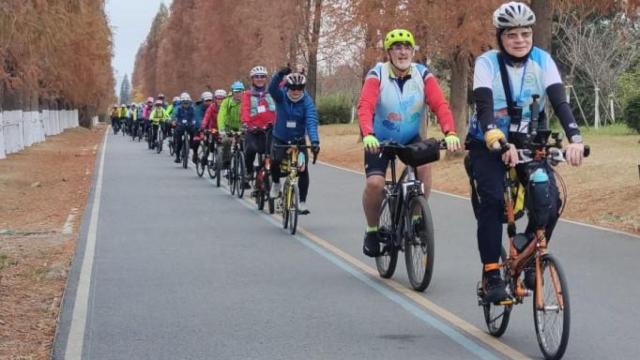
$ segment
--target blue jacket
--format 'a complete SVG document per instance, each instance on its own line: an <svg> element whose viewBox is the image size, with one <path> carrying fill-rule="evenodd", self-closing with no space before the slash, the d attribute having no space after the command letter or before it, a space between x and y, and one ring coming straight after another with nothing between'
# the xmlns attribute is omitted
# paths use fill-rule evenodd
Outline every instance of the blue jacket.
<svg viewBox="0 0 640 360"><path fill-rule="evenodd" d="M286 94L286 86L279 86L283 78L282 74L276 73L273 77L269 85L268 90L276 105L276 119L273 131L273 136L277 139L285 142L304 137L306 132L312 143L319 143L318 128L318 120L317 115L313 101L310 95L305 91L303 97L297 102L292 102ZM289 122L296 122L294 127L287 126Z"/></svg>
<svg viewBox="0 0 640 360"><path fill-rule="evenodd" d="M181 105L176 108L174 108L173 114L173 118L176 119L177 123L178 126L182 126L182 125L181 121L185 119L187 120L189 125L191 125L191 121L196 119L195 118L195 111L193 106L191 105L185 109Z"/></svg>
<svg viewBox="0 0 640 360"><path fill-rule="evenodd" d="M196 123L196 126L199 128L201 124L207 109L205 107L204 102L200 102L196 103L194 107Z"/></svg>

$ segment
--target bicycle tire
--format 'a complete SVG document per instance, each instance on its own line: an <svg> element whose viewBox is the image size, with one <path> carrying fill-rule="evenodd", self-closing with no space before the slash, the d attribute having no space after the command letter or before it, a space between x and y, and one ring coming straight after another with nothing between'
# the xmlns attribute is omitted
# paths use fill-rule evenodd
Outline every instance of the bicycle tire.
<svg viewBox="0 0 640 360"><path fill-rule="evenodd" d="M168 142L169 154L170 156L174 156L175 154L175 148L174 139L172 138L170 138Z"/></svg>
<svg viewBox="0 0 640 360"><path fill-rule="evenodd" d="M265 201L265 195L268 196L266 192L266 173L262 169L257 172L256 177L255 184L256 198L256 202L258 210L261 211L264 209ZM257 180L261 178L263 180Z"/></svg>
<svg viewBox="0 0 640 360"><path fill-rule="evenodd" d="M507 328L509 323L511 310L512 310L513 304L502 305L498 305L491 303L483 305L483 313L489 334L495 337L499 337L503 335ZM504 247L502 247L500 257L501 263L505 263L507 260L507 256ZM502 266L500 270L503 279L508 277L506 267ZM483 269L481 277L485 274Z"/></svg>
<svg viewBox="0 0 640 360"><path fill-rule="evenodd" d="M391 278L395 271L397 265L398 253L398 248L392 244L389 244L385 252L382 255L375 257L376 267L380 276L384 278ZM382 204L379 217L379 232L389 234L388 238L393 242L393 238L395 233L395 227L393 223L393 216L392 211L389 206L389 198L385 197Z"/></svg>
<svg viewBox="0 0 640 360"><path fill-rule="evenodd" d="M153 141L152 125L150 124L148 129L147 130L147 139L148 149L152 149L153 147Z"/></svg>
<svg viewBox="0 0 640 360"><path fill-rule="evenodd" d="M156 140L157 142L156 150L158 154L162 152L163 144L163 136L161 128L159 126Z"/></svg>
<svg viewBox="0 0 640 360"><path fill-rule="evenodd" d="M543 282L541 288L543 293L544 309L538 310L536 304L536 293L538 286L534 292L533 311L535 328L538 344L545 358L554 360L562 358L566 350L569 338L570 330L570 304L568 286L564 273L557 260L550 254L546 254L541 257L541 267L542 279L535 279ZM557 323L561 323L562 327L559 331L551 328ZM552 336L560 333L559 339L553 339ZM559 286L559 297L556 293L555 286Z"/></svg>
<svg viewBox="0 0 640 360"><path fill-rule="evenodd" d="M230 167L228 171L229 183L229 184L231 195L235 195L237 183L236 180L237 164L237 160L235 156L235 154L233 154L230 160Z"/></svg>
<svg viewBox="0 0 640 360"><path fill-rule="evenodd" d="M215 150L215 157L214 157L216 169L215 168L216 178L216 187L220 187L221 183L221 172L223 163L222 162L222 155L219 153L217 147Z"/></svg>
<svg viewBox="0 0 640 360"><path fill-rule="evenodd" d="M433 274L434 252L434 235L432 215L426 199L422 196L414 196L409 201L408 210L405 215L405 255L405 259L408 277L412 288L417 291L422 292L429 286Z"/></svg>
<svg viewBox="0 0 640 360"><path fill-rule="evenodd" d="M298 221L299 194L297 185L293 185L289 188L292 193L289 198L290 200L289 209L290 223L289 229L291 235L295 235L297 229Z"/></svg>
<svg viewBox="0 0 640 360"><path fill-rule="evenodd" d="M198 177L202 177L204 175L207 159L206 149L204 148L203 143L204 142L201 142L197 149L197 161L195 165Z"/></svg>
<svg viewBox="0 0 640 360"><path fill-rule="evenodd" d="M281 194L282 214L282 219L283 229L287 229L288 228L289 220L289 211L288 207L289 205L287 200L288 198L288 194L290 186L289 185L288 181L285 181Z"/></svg>
<svg viewBox="0 0 640 360"><path fill-rule="evenodd" d="M184 132L184 133L182 138L183 144L181 152L182 158L182 165L184 169L188 168L188 164L189 158L188 160L189 152L189 142L187 129L185 127Z"/></svg>
<svg viewBox="0 0 640 360"><path fill-rule="evenodd" d="M217 167L217 163L216 154L215 150L211 152L207 148L207 161L206 159L208 174L211 180L217 177L218 172L216 168ZM210 161L208 160L209 156L213 159Z"/></svg>
<svg viewBox="0 0 640 360"><path fill-rule="evenodd" d="M244 186L246 179L246 167L245 163L244 154L241 150L237 153L238 159L238 169L237 167L238 172L236 180L238 182L237 187L237 194L238 198L243 198L245 190Z"/></svg>

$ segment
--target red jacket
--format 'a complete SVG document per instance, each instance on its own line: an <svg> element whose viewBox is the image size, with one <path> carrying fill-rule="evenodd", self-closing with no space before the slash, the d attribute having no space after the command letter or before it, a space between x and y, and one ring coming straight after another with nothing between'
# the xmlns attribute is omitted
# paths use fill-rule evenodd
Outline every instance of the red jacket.
<svg viewBox="0 0 640 360"><path fill-rule="evenodd" d="M201 124L200 129L207 129L212 130L212 129L217 131L217 123L218 107L216 103L212 103L208 108L203 118L203 120Z"/></svg>
<svg viewBox="0 0 640 360"><path fill-rule="evenodd" d="M252 88L243 93L241 101L241 122L251 128L264 128L274 123L276 118L275 103L269 94L266 90L259 95L255 93L252 95ZM252 100L252 96L256 98Z"/></svg>

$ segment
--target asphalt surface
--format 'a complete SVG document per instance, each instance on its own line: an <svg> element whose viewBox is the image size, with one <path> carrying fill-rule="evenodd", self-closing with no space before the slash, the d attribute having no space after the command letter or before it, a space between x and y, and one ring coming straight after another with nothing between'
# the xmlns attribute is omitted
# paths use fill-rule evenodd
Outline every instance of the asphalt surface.
<svg viewBox="0 0 640 360"><path fill-rule="evenodd" d="M70 274L53 353L55 359L65 359L68 342L82 343L82 359L377 359L400 358L442 359L505 358L504 354L355 266L359 261L375 269L375 262L361 254L364 219L360 203L364 176L323 165L310 166L311 185L308 203L312 215L299 217L304 233L294 237L280 229L278 220L257 211L253 203L238 200L205 178L198 178L191 163L187 171L172 162L165 149L161 155L146 149L146 144L109 134L104 163L102 189L98 200L93 191L89 205L99 201L95 249L84 334L80 339L69 334L77 301L81 263L90 226L91 205L84 214L77 251ZM572 310L571 336L565 359L636 358L640 341L640 288L638 284L640 239L575 224L560 222L549 247L560 261L568 279ZM481 270L475 237L475 220L468 200L433 192L430 201L436 232L436 257L433 281L422 297L485 332L482 310L477 305L475 289ZM514 308L509 328L500 341L526 357L541 358L533 325L531 299ZM357 260L348 261L318 245L305 233L334 246ZM394 280L409 289L402 253Z"/></svg>

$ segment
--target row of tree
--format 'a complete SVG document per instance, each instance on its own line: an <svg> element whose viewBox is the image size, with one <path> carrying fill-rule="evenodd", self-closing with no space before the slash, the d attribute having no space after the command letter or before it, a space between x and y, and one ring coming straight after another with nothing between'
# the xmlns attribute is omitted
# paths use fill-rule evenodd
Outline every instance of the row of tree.
<svg viewBox="0 0 640 360"><path fill-rule="evenodd" d="M143 96L163 91L173 96L184 90L197 94L207 88L228 86L233 80L247 78L248 69L257 64L265 65L274 70L287 62L307 64L310 91L312 95L334 90L349 91L355 96L367 71L375 62L386 60L381 44L384 34L392 28L401 27L412 30L420 47L417 54L418 60L430 64L450 93L450 101L459 129L464 130L466 126L474 57L495 46L495 30L492 25L492 13L504 0L488 0L472 2L461 0L422 1L418 0L281 0L267 7L258 0L234 1L174 0L170 11L162 5L146 40L138 51L133 78L134 93L139 101ZM635 40L629 35L638 0L530 0L538 19L535 31L535 43L559 56L564 70L576 77L603 76L601 70L591 70L584 64L585 52L591 54L596 50L611 57L592 56L593 62L605 67L619 63L622 57L626 64L639 54L633 46L626 46ZM591 31L596 34L613 27L617 35L626 34L620 40L626 47L608 51L621 44L609 41L589 50L584 38L575 39L575 27L598 17L601 27ZM560 40L560 45L552 47L552 39ZM604 86L602 79L597 81L610 91L614 86Z"/></svg>
<svg viewBox="0 0 640 360"><path fill-rule="evenodd" d="M88 123L89 117L104 111L115 99L111 61L112 53L111 32L104 9L105 0L2 0L0 4L0 105L4 110L19 109L38 109L42 107L67 107L80 109L82 123Z"/></svg>

